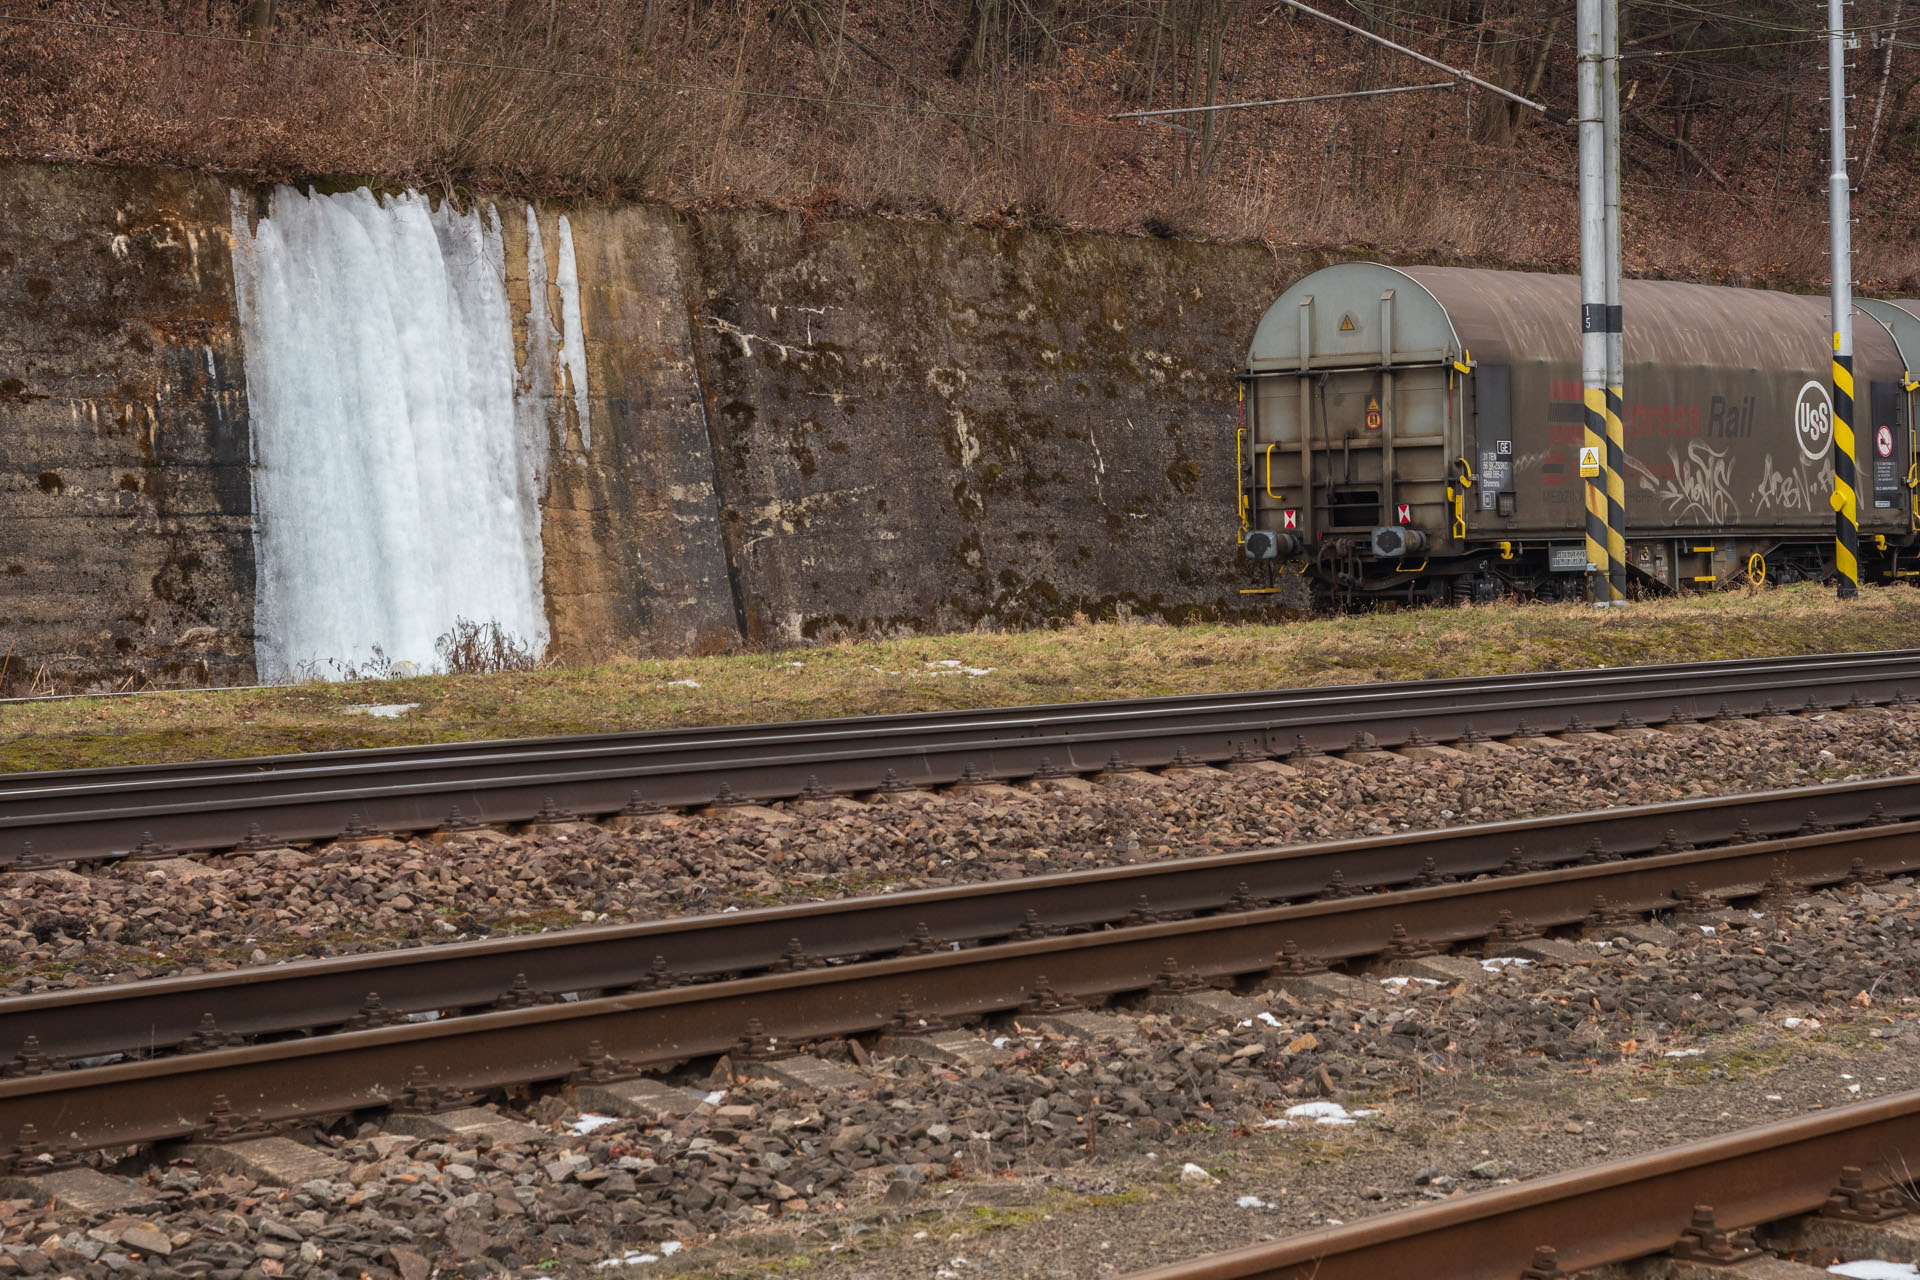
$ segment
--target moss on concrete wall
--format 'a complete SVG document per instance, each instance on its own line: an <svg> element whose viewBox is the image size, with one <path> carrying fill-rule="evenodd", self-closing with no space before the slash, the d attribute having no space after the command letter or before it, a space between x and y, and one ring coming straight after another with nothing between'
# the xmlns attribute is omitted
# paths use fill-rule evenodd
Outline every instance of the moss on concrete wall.
<svg viewBox="0 0 1920 1280"><path fill-rule="evenodd" d="M1235 378L1253 325L1288 273L1259 248L873 221L810 225L796 217L710 213L687 224L699 292L694 317L727 544L746 604L750 640L805 641L851 632L1029 625L1081 611L1100 617L1123 611L1178 619L1237 608L1233 493Z"/></svg>
<svg viewBox="0 0 1920 1280"><path fill-rule="evenodd" d="M0 678L0 691L17 692L37 685L111 687L129 680L184 684L228 684L252 680L253 563L246 399L230 272L225 185L173 172L0 165L0 353Z"/></svg>

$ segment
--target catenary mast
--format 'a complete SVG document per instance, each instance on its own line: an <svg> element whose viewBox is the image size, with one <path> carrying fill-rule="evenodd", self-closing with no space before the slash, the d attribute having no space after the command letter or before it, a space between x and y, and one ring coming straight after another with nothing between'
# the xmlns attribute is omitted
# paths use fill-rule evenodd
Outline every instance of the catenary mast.
<svg viewBox="0 0 1920 1280"><path fill-rule="evenodd" d="M1605 303L1605 423L1606 447L1603 462L1607 493L1609 571L1608 602L1618 605L1625 602L1628 561L1625 540L1625 455L1623 419L1624 355L1621 285L1619 53L1619 0L1602 0L1601 100L1604 143Z"/></svg>
<svg viewBox="0 0 1920 1280"><path fill-rule="evenodd" d="M1827 0L1828 19L1830 168L1829 187L1831 302L1833 333L1832 381L1833 477L1831 503L1835 512L1837 592L1843 600L1857 595L1859 534L1854 409L1849 177L1847 170L1847 137L1845 69L1844 0Z"/></svg>
<svg viewBox="0 0 1920 1280"><path fill-rule="evenodd" d="M1585 536L1592 597L1597 603L1612 599L1607 454L1607 301L1608 271L1605 264L1607 237L1604 124L1601 97L1604 0L1577 0L1577 97L1581 287L1580 333L1584 413L1578 472L1585 483Z"/></svg>

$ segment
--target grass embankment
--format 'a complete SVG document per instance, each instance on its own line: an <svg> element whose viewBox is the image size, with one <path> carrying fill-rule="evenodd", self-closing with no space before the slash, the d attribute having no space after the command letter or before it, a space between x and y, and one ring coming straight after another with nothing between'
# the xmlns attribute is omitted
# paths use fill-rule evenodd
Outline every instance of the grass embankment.
<svg viewBox="0 0 1920 1280"><path fill-rule="evenodd" d="M1422 610L1268 625L1077 624L1043 632L916 637L783 652L662 660L623 660L599 666L518 673L59 700L0 707L0 772L421 743L1283 687L1907 647L1920 638L1920 591L1864 589L1859 600L1842 606L1823 588L1808 586L1643 603L1610 612L1574 605L1508 605ZM359 706L411 703L417 707L392 720L355 712Z"/></svg>

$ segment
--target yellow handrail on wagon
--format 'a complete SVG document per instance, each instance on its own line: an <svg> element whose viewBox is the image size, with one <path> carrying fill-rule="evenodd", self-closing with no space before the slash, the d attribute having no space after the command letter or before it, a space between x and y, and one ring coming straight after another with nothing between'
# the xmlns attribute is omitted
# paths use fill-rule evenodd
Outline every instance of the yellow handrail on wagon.
<svg viewBox="0 0 1920 1280"><path fill-rule="evenodd" d="M1466 537L1466 524L1464 515L1466 490L1473 485L1473 473L1468 460L1463 456L1455 460L1462 472L1458 478L1460 486L1457 491L1451 479L1446 488L1446 498L1452 508L1452 535L1457 541Z"/></svg>
<svg viewBox="0 0 1920 1280"><path fill-rule="evenodd" d="M1246 435L1246 429L1242 426L1236 430L1236 478L1237 500L1240 530L1239 542L1244 545L1249 527L1249 502L1245 480L1244 446Z"/></svg>

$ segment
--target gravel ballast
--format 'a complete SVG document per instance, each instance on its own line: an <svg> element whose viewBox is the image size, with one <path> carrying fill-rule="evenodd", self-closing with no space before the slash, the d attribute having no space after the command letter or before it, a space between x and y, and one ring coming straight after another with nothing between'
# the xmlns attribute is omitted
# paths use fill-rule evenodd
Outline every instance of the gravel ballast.
<svg viewBox="0 0 1920 1280"><path fill-rule="evenodd" d="M280 1187L165 1149L128 1152L116 1167L157 1199L150 1210L90 1216L24 1195L0 1203L0 1273L80 1277L390 1277L571 1273L860 1276L1098 1275L1413 1204L1919 1084L1915 888L1899 880L1595 933L1560 951L1484 955L1472 981L1421 981L1412 970L1367 972L1364 997L1255 989L1244 1016L1162 1004L1101 1011L1077 1026L1017 1015L971 1029L976 1051L960 1062L913 1054L887 1039L813 1046L852 1081L820 1092L791 1089L747 1061L696 1062L671 1083L703 1099L688 1115L582 1118L562 1094L489 1100L540 1133L492 1142L416 1136L379 1117L296 1133L346 1166L344 1175ZM944 883L1910 771L1920 745L1920 711L1892 710L1697 725L1682 733L1578 739L1411 761L1381 754L1272 774L1202 770L1081 782L661 816L619 831L575 822L514 835L483 833L13 875L0 890L0 949L14 992L481 935Z"/></svg>
<svg viewBox="0 0 1920 1280"><path fill-rule="evenodd" d="M1083 1220L1106 1239L1116 1269L1193 1251L1197 1239L1230 1243L1460 1194L1475 1188L1914 1085L1920 915L1911 882L1895 881L1762 909L1727 909L1708 923L1626 927L1581 942L1581 960L1480 965L1481 979L1443 986L1368 974L1370 998L1328 999L1249 991L1251 1018L1129 1009L1093 1014L1088 1034L1018 1015L973 1030L984 1061L960 1065L842 1041L815 1048L844 1067L847 1086L805 1093L760 1077L756 1063L723 1061L675 1082L705 1099L686 1117L580 1117L561 1094L507 1107L543 1130L525 1141L460 1142L341 1123L304 1136L346 1164L346 1176L282 1188L141 1151L120 1165L161 1201L145 1214L86 1217L19 1199L3 1205L0 1270L82 1276L410 1275L422 1265L459 1275L586 1271L632 1254L631 1266L750 1275L767 1249L830 1275L912 1276L915 1247L932 1254L991 1223L996 1275L1062 1275L1010 1236ZM1164 1228L1163 1209L1211 1223L1200 1235L1130 1236Z"/></svg>

